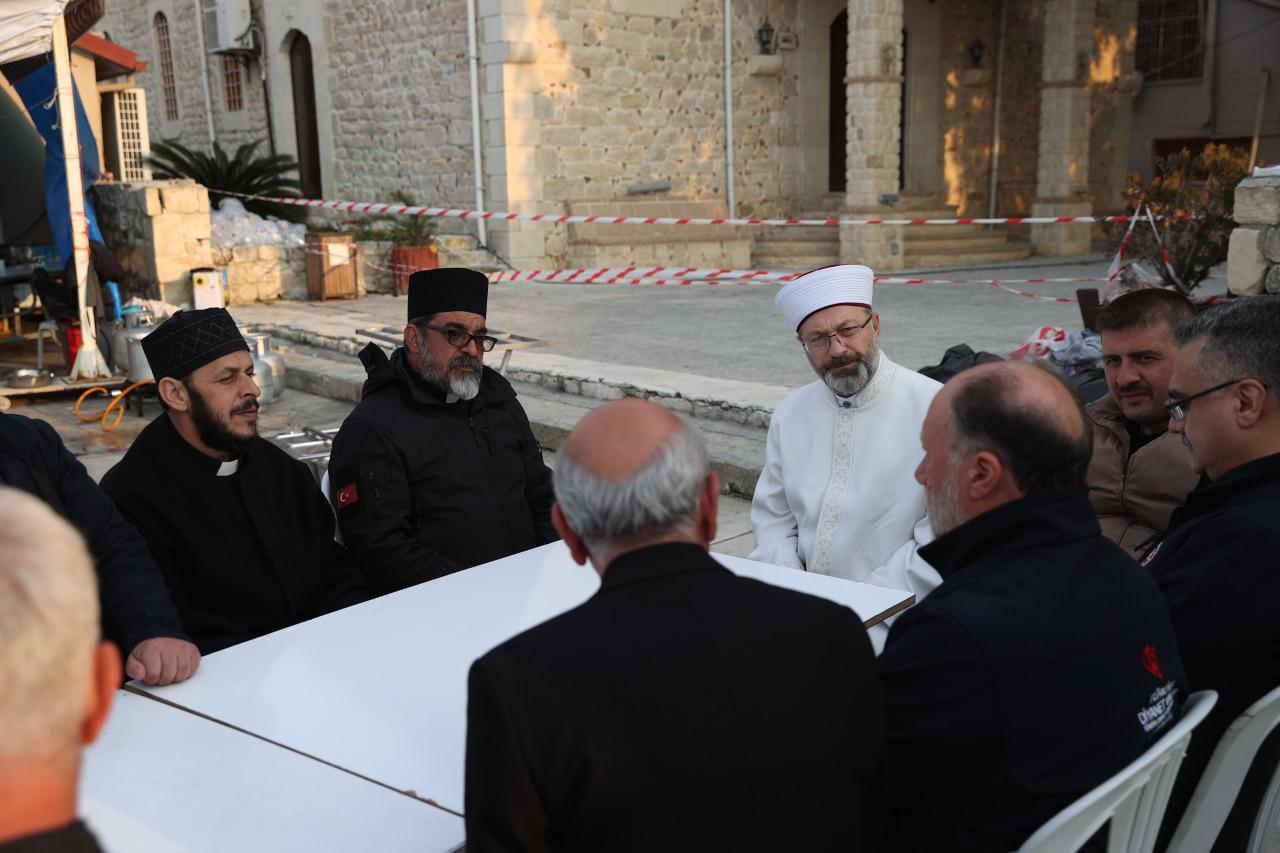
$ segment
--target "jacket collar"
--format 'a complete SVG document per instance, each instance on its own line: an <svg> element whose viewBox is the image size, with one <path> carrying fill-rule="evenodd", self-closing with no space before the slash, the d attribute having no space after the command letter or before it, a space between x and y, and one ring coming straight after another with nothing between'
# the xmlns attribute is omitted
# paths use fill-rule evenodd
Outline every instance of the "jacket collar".
<svg viewBox="0 0 1280 853"><path fill-rule="evenodd" d="M842 397L836 394L820 379L818 380L826 392L827 397L836 408L843 408L860 409L869 405L879 398L891 384L898 367L881 349L879 353L879 362L875 373L868 384L863 390L849 398Z"/></svg>
<svg viewBox="0 0 1280 853"><path fill-rule="evenodd" d="M1177 510L1171 528L1180 517L1211 511L1233 502L1238 496L1262 490L1280 491L1280 454L1273 454L1244 464L1226 473L1216 480L1206 483L1189 494L1183 507Z"/></svg>
<svg viewBox="0 0 1280 853"><path fill-rule="evenodd" d="M936 568L944 579L987 557L1000 554L1040 548L1053 548L1069 542L1100 535L1101 531L1085 488L1080 486L1017 499L981 515L940 536L931 543L920 548L920 556Z"/></svg>
<svg viewBox="0 0 1280 853"><path fill-rule="evenodd" d="M646 547L625 553L612 561L602 575L601 592L632 584L639 583L679 574L709 571L729 571L697 545L686 543L666 543Z"/></svg>

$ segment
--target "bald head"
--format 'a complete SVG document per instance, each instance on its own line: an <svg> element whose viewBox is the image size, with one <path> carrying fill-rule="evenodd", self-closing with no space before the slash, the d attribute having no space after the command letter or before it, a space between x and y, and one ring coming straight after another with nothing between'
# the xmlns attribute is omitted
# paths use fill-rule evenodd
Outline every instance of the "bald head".
<svg viewBox="0 0 1280 853"><path fill-rule="evenodd" d="M701 436L676 415L651 402L629 399L608 403L587 414L572 431L556 464L554 476L557 505L553 518L572 550L579 540L599 568L623 551L662 541L700 542L714 532L715 499L707 495L719 490Z"/></svg>
<svg viewBox="0 0 1280 853"><path fill-rule="evenodd" d="M644 400L624 399L596 408L581 419L564 445L563 453L595 476L613 482L622 481L632 476L653 459L664 444L675 432L687 428L677 416L666 408Z"/></svg>
<svg viewBox="0 0 1280 853"><path fill-rule="evenodd" d="M1076 396L1057 373L1036 363L1001 362L977 366L958 375L939 392L937 403L950 409L949 439L954 451L988 450L997 455L1011 474L1020 491L1029 494L1082 484L1092 453L1092 436L1087 416Z"/></svg>

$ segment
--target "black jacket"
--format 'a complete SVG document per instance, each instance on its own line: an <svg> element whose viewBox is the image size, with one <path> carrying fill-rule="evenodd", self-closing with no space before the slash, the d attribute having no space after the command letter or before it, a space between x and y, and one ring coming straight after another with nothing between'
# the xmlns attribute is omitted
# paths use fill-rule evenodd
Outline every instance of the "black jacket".
<svg viewBox="0 0 1280 853"><path fill-rule="evenodd" d="M608 566L598 593L582 605L518 636L479 658L470 671L465 802L468 852L507 851L853 851L878 849L885 797L884 713L870 642L855 613L831 602L735 576L694 545L666 544L627 553Z"/></svg>
<svg viewBox="0 0 1280 853"><path fill-rule="evenodd" d="M126 656L143 640L159 637L187 638L159 569L138 532L122 518L111 501L47 423L17 415L0 415L0 482L39 497L70 522L84 536L94 559L98 579L104 635L118 644Z"/></svg>
<svg viewBox="0 0 1280 853"><path fill-rule="evenodd" d="M171 590L184 626L203 653L207 654L369 598L367 584L334 536L334 515L308 468L265 439L256 438L239 460L239 468L233 476L217 476L220 463L185 442L164 414L145 427L126 455L102 480L102 487L143 534Z"/></svg>
<svg viewBox="0 0 1280 853"><path fill-rule="evenodd" d="M0 843L0 853L101 853L102 849L94 836L79 819L64 827L33 835L14 839L6 843Z"/></svg>
<svg viewBox="0 0 1280 853"><path fill-rule="evenodd" d="M1051 816L1134 760L1173 723L1186 695L1182 666L1165 602L1149 575L1101 532L1084 487L1020 499L975 518L921 548L920 555L938 570L944 582L894 623L879 663L884 682L893 764L889 849L908 851L985 851L1014 849Z"/></svg>
<svg viewBox="0 0 1280 853"><path fill-rule="evenodd" d="M373 344L360 354L370 372L359 403L334 439L329 471L344 540L380 593L386 593L516 553L558 539L550 521L553 492L550 473L511 384L495 371L485 367L477 398L448 404L440 391L408 368L402 347L389 359Z"/></svg>
<svg viewBox="0 0 1280 853"><path fill-rule="evenodd" d="M1246 463L1188 495L1185 505L1174 512L1166 537L1143 558L1168 602L1191 690L1217 690L1219 702L1194 734L1167 812L1164 836L1171 834L1216 744L1231 722L1255 701L1280 684L1280 458L1279 454ZM1244 850L1256 810L1280 755L1279 729L1263 745L1214 850Z"/></svg>

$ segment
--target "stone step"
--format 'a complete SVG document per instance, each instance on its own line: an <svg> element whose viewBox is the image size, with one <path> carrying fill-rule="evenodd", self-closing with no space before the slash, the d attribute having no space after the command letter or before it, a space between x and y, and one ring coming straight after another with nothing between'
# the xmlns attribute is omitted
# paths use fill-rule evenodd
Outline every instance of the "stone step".
<svg viewBox="0 0 1280 853"><path fill-rule="evenodd" d="M753 266L758 269L774 271L803 271L810 270L839 263L839 259L837 254L825 255L753 255Z"/></svg>
<svg viewBox="0 0 1280 853"><path fill-rule="evenodd" d="M753 246L753 255L786 256L798 255L805 256L812 256L830 254L838 254L839 246L839 241L808 241L788 240L782 241L769 240L756 242Z"/></svg>
<svg viewBox="0 0 1280 853"><path fill-rule="evenodd" d="M1030 258L1033 249L1029 243L1012 242L1001 247L970 251L948 249L932 251L915 251L908 247L904 257L905 269L935 268L968 266L970 267Z"/></svg>
<svg viewBox="0 0 1280 853"><path fill-rule="evenodd" d="M942 226L938 231L920 235L907 234L904 241L907 254L923 252L959 250L964 251L973 251L989 248L997 248L1007 245L1010 237L1006 232L997 231L974 234L952 234L948 227Z"/></svg>
<svg viewBox="0 0 1280 853"><path fill-rule="evenodd" d="M953 207L943 207L941 208L895 208L878 210L873 213L861 212L821 211L807 211L797 214L795 218L806 219L864 219L868 218L883 219L950 219L957 218L957 210Z"/></svg>
<svg viewBox="0 0 1280 853"><path fill-rule="evenodd" d="M973 224L957 224L955 225L914 225L904 226L902 233L907 241L933 239L937 236L945 235L953 237L968 236L978 236L993 233L988 226Z"/></svg>
<svg viewBox="0 0 1280 853"><path fill-rule="evenodd" d="M839 228L832 226L825 227L819 226L778 226L780 227L759 228L751 233L757 245L763 242L820 242L834 244L839 244Z"/></svg>

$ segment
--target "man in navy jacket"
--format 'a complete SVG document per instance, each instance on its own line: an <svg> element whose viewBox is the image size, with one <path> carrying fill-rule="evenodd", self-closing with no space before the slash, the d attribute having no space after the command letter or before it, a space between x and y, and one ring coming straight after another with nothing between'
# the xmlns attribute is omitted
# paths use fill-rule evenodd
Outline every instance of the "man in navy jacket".
<svg viewBox="0 0 1280 853"><path fill-rule="evenodd" d="M201 655L185 635L164 581L140 534L120 516L110 498L98 486L48 423L16 415L0 415L0 482L37 496L74 525L84 537L93 556L99 583L104 637L116 642L127 657L125 674L150 684L166 684L184 680L195 673Z"/></svg>
<svg viewBox="0 0 1280 853"><path fill-rule="evenodd" d="M1000 363L971 368L947 384L932 403L921 433L926 455L917 470L937 539L919 553L941 573L942 584L894 624L880 660L889 721L892 790L888 850L984 851L1016 848L1049 818L1132 761L1173 724L1186 694L1180 658L1166 606L1153 580L1123 550L1103 536L1083 484L1093 436L1078 402L1058 376L1032 365Z"/></svg>
<svg viewBox="0 0 1280 853"><path fill-rule="evenodd" d="M1178 327L1179 350L1169 388L1170 432L1179 435L1189 451L1192 470L1212 481L1189 495L1184 506L1174 512L1166 537L1143 558L1168 602L1192 690L1217 690L1220 700L1193 737L1167 812L1164 835L1170 836L1220 736L1236 717L1280 682L1280 447L1280 298L1260 295L1216 308ZM1280 758L1280 734L1277 730L1261 747L1213 850L1245 850L1261 798Z"/></svg>

